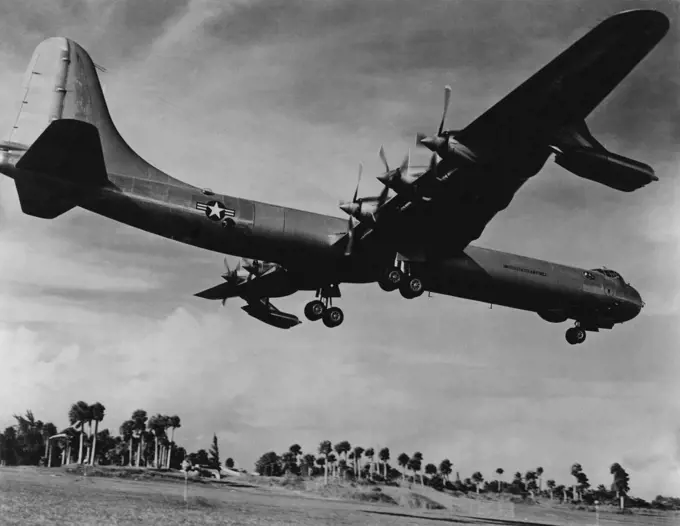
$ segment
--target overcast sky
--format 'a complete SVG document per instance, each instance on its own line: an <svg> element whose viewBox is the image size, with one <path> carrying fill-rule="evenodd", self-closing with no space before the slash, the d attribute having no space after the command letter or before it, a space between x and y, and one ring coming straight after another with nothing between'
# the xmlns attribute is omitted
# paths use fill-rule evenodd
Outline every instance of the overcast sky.
<svg viewBox="0 0 680 526"><path fill-rule="evenodd" d="M567 324L552 325L533 314L442 296L407 301L374 285L342 286L345 324L333 330L307 322L287 332L272 328L242 313L238 299L225 306L192 297L195 292L221 282L222 256L149 235L77 208L51 222L22 215L12 180L0 182L0 426L12 425L11 413L32 409L38 418L64 427L70 403L102 401L107 410L103 426L114 430L138 408L182 417L175 439L189 449L207 448L215 431L224 457L231 456L247 470L265 450L281 452L296 442L313 453L322 439L391 449L392 457L421 450L427 463L449 457L463 478L479 469L489 479L498 466L510 474L543 465L546 477L571 484L570 465L579 461L593 484L610 483L609 464L619 462L629 471L634 494L652 499L658 493L680 495L680 413L679 362L680 269L678 8L672 2L406 1L67 1L19 0L0 4L0 130L10 130L23 74L34 49L43 38L66 35L80 43L107 72L100 74L111 112L122 135L143 157L175 177L228 194L341 216L337 201L352 197L359 162L364 162L363 196L380 191L378 148L384 143L389 161L396 165L411 147L414 162L427 161L429 152L412 147L415 133L437 130L446 83L454 89L447 127L460 129L604 18L639 4L661 10L672 19L669 34L587 120L592 132L611 150L652 164L661 181L628 195L576 177L550 162L487 227L478 245L587 268L605 265L622 273L641 293L648 305L637 319L608 331L590 333L584 345L572 347L563 339ZM302 292L274 303L299 315L313 295Z"/></svg>

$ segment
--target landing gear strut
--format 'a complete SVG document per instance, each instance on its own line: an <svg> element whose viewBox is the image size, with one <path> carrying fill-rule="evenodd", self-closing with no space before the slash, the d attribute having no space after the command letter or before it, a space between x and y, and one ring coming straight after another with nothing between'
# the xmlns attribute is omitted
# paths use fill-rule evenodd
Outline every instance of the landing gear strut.
<svg viewBox="0 0 680 526"><path fill-rule="evenodd" d="M408 262L396 260L394 266L385 270L380 278L378 282L380 287L387 292L399 289L401 294L404 298L411 299L418 297L424 293L425 289L422 279L414 274Z"/></svg>
<svg viewBox="0 0 680 526"><path fill-rule="evenodd" d="M316 295L317 299L310 301L305 307L304 312L306 317L311 321L323 320L324 325L330 328L339 326L344 320L344 313L340 308L332 306L332 297L340 297L338 285L334 285L318 289Z"/></svg>
<svg viewBox="0 0 680 526"><path fill-rule="evenodd" d="M577 325L577 326L570 328L566 332L566 339L568 343L572 345L579 344L583 343L586 338L586 331Z"/></svg>

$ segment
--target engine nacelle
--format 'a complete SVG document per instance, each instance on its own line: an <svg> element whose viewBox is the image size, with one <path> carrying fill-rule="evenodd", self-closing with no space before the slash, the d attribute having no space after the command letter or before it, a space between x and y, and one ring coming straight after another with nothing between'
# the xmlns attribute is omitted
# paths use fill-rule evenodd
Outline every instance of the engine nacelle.
<svg viewBox="0 0 680 526"><path fill-rule="evenodd" d="M578 148L570 149L556 153L555 162L567 170L580 177L591 180L621 191L630 192L640 188L654 181L659 181L653 170L649 165L603 150L599 150Z"/></svg>

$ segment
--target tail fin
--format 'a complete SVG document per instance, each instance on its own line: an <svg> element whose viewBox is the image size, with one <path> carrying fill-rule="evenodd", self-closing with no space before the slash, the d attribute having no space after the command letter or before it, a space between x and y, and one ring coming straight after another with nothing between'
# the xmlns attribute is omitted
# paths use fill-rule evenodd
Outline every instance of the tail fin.
<svg viewBox="0 0 680 526"><path fill-rule="evenodd" d="M18 115L8 139L11 144L18 143L29 147L42 134L51 122L61 119L75 119L95 126L99 135L106 171L110 173L120 173L136 178L187 186L154 167L144 160L126 143L117 130L110 116L94 63L87 52L78 43L63 37L52 37L41 42L34 51L22 84L23 96Z"/></svg>

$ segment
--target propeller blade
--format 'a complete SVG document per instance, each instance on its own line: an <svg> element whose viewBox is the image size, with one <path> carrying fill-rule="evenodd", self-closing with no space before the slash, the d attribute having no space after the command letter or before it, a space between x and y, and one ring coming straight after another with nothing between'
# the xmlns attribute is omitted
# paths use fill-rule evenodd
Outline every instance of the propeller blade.
<svg viewBox="0 0 680 526"><path fill-rule="evenodd" d="M431 171L435 169L437 164L437 154L435 153L433 153L431 157L429 166L428 170Z"/></svg>
<svg viewBox="0 0 680 526"><path fill-rule="evenodd" d="M445 87L445 97L444 108L439 128L437 135L441 135L442 133L449 105L451 93L451 88L448 84Z"/></svg>
<svg viewBox="0 0 680 526"><path fill-rule="evenodd" d="M379 156L385 166L386 172L390 171L383 146L382 144L379 151Z"/></svg>
<svg viewBox="0 0 680 526"><path fill-rule="evenodd" d="M407 175L410 164L410 147L408 151L408 152L402 163L400 167L400 170L403 175Z"/></svg>
<svg viewBox="0 0 680 526"><path fill-rule="evenodd" d="M352 202L356 202L357 200L359 187L361 179L363 169L363 165L361 162L359 165L359 171L357 184L354 195L352 201Z"/></svg>
<svg viewBox="0 0 680 526"><path fill-rule="evenodd" d="M353 248L354 236L354 223L353 218L351 215L348 222L348 242L345 248L345 253L344 251L345 256L350 256L352 252Z"/></svg>
<svg viewBox="0 0 680 526"><path fill-rule="evenodd" d="M389 188L386 184L381 191L381 192L378 197L378 208L380 208L385 202L388 196L389 190ZM375 216L373 219L375 220Z"/></svg>

